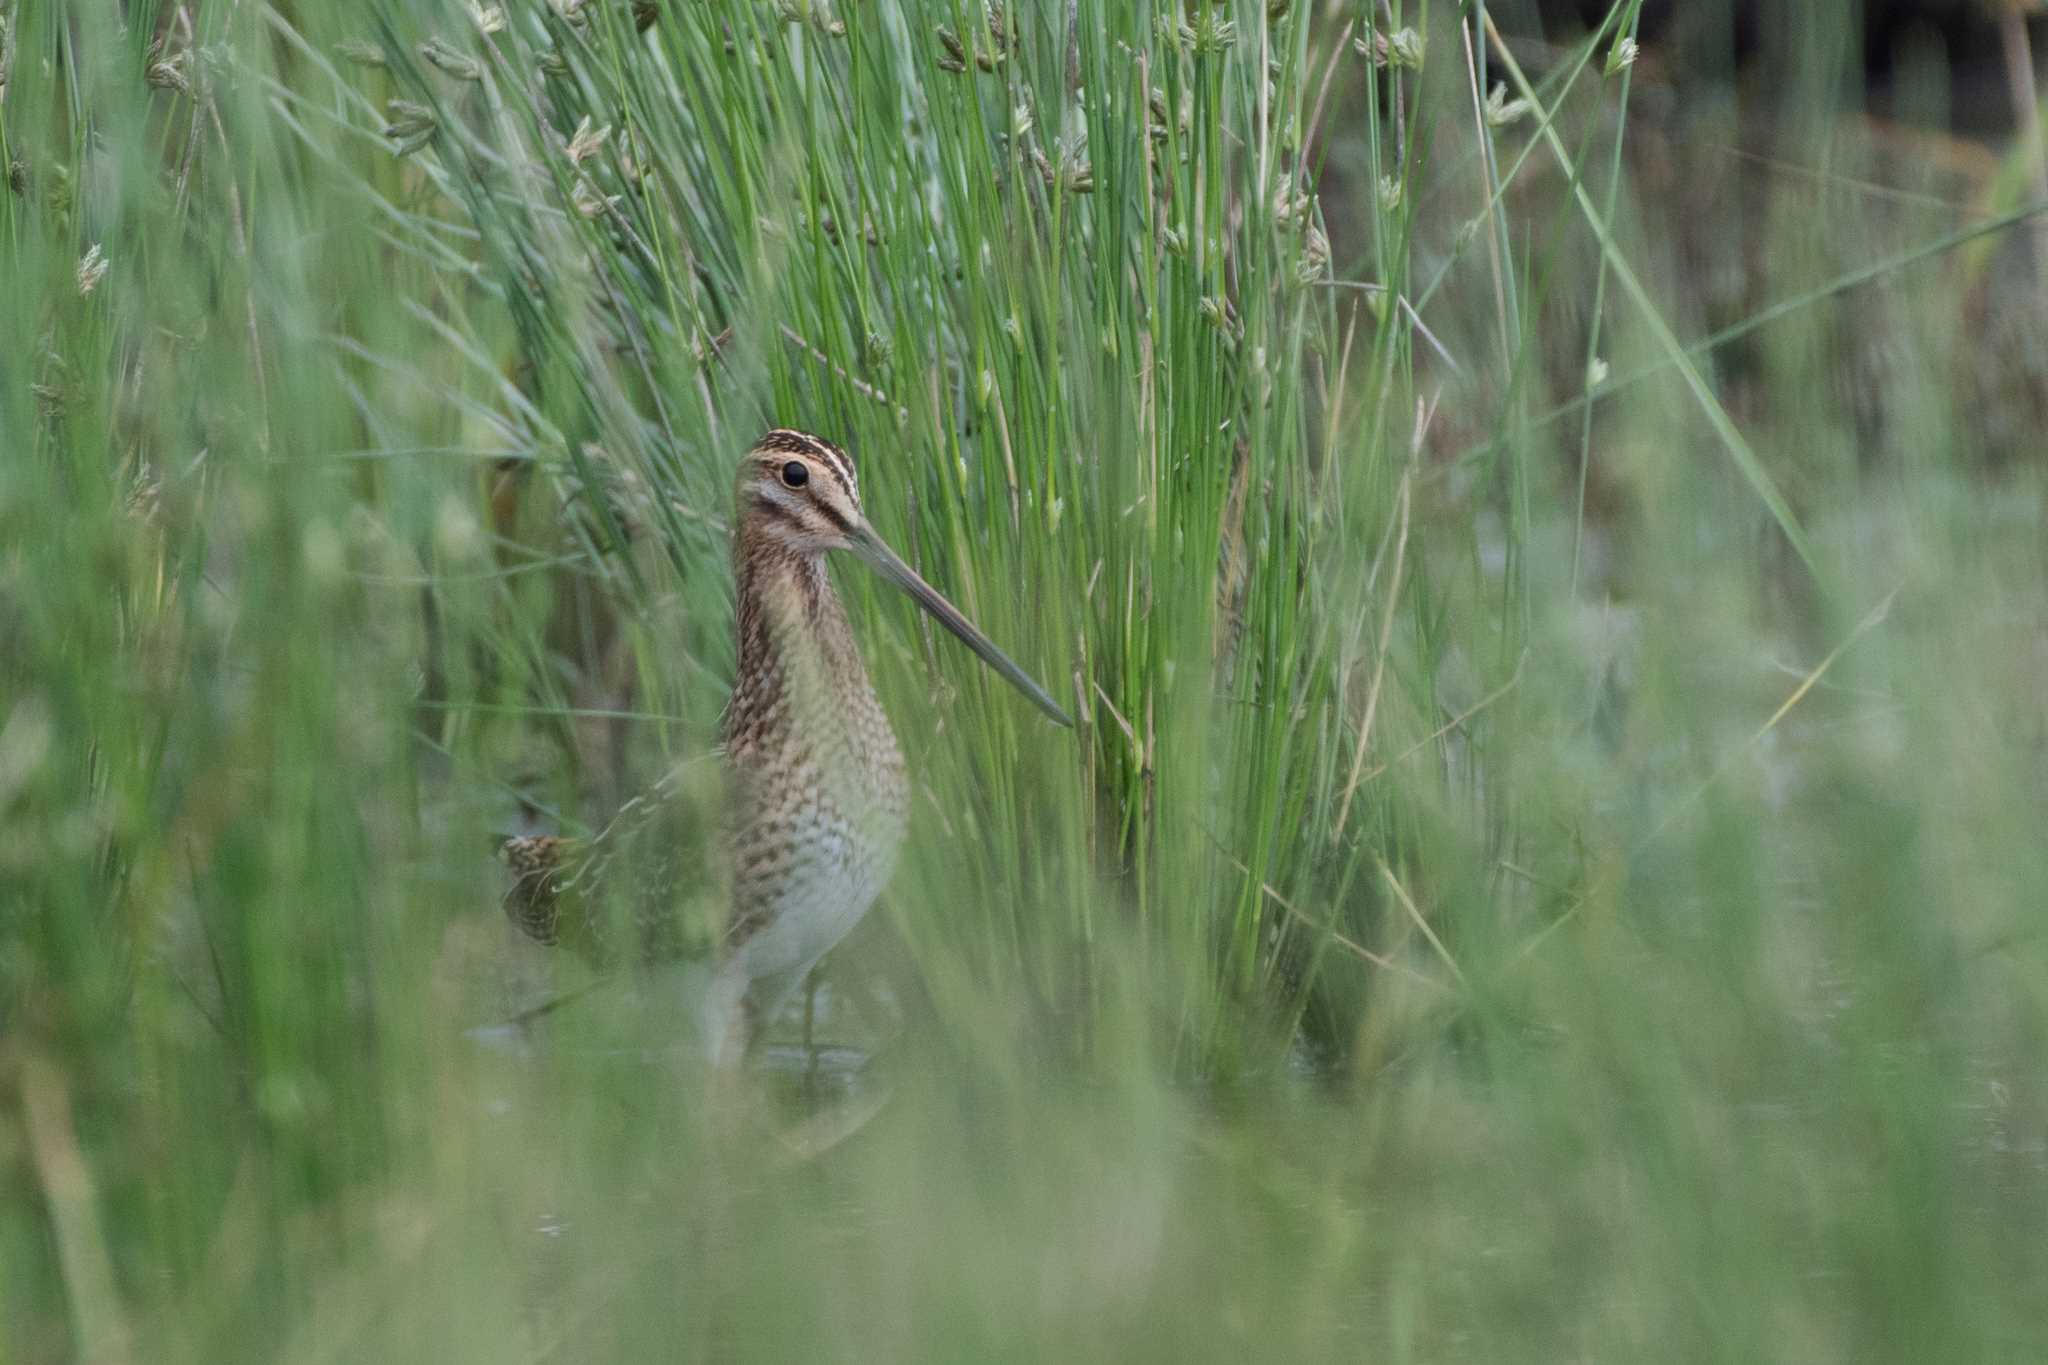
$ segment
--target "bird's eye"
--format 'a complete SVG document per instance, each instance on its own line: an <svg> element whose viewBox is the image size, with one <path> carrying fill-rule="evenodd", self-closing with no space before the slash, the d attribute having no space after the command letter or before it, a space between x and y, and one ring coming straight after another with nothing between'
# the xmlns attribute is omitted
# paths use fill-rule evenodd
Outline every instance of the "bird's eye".
<svg viewBox="0 0 2048 1365"><path fill-rule="evenodd" d="M799 461L791 461L782 466L781 477L786 486L798 489L806 484L808 477L807 467Z"/></svg>

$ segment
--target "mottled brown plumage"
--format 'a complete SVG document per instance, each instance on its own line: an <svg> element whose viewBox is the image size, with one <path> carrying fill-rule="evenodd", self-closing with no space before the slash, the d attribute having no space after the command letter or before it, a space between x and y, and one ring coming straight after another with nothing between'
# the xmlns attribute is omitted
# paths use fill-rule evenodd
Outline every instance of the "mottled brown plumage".
<svg viewBox="0 0 2048 1365"><path fill-rule="evenodd" d="M738 468L733 556L736 585L737 674L725 726L731 902L719 960L702 1011L713 1059L726 1064L742 1056L758 1022L772 1014L818 962L865 914L888 881L908 822L909 786L900 750L868 676L843 608L826 575L825 554L848 549L909 595L1054 719L1071 723L1044 691L879 540L862 514L854 465L846 451L802 432L776 428L760 438ZM571 941L564 921L571 891L587 890L610 856L554 837L508 840L504 852L515 878L505 906L516 924L541 942ZM678 888L664 883L635 906L646 951L648 908L672 904ZM678 880L685 872L661 858L664 878ZM666 803L644 799L631 805L659 811Z"/></svg>
<svg viewBox="0 0 2048 1365"><path fill-rule="evenodd" d="M825 567L814 509L859 507L851 461L841 451L800 433L779 429L766 434L740 472L737 496L740 512L733 541L738 669L725 724L726 756L732 782L732 901L721 974L730 989L743 979L747 1024L771 1014L813 965L857 923L887 882L906 826L909 790L903 760ZM749 492L760 460L786 456L804 463L806 498L797 511ZM784 469L769 470L785 493Z"/></svg>

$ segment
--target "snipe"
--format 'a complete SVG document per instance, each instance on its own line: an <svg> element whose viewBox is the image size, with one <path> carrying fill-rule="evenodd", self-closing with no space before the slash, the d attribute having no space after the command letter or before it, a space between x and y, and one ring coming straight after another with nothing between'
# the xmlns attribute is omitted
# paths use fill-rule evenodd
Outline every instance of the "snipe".
<svg viewBox="0 0 2048 1365"><path fill-rule="evenodd" d="M727 1065L742 1057L759 1023L772 1016L824 955L867 913L889 879L905 831L910 789L897 739L873 690L844 610L826 574L825 555L847 549L901 589L1051 718L1066 726L1071 720L1039 685L884 543L862 513L853 461L844 449L802 432L776 428L760 438L739 463L732 551L736 583L737 676L725 720L732 895L720 956L701 1009L714 1062ZM549 943L564 935L565 903L609 858L601 847L551 838L509 840L504 851L516 874L506 910L530 934ZM676 895L678 887L649 887L655 903ZM658 857L670 877L687 872Z"/></svg>

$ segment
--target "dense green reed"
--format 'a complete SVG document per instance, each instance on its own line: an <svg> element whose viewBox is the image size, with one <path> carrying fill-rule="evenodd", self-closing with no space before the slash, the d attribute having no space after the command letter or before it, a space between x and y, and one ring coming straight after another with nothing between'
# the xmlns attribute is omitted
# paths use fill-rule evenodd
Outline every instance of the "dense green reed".
<svg viewBox="0 0 2048 1365"><path fill-rule="evenodd" d="M1626 56L1637 6L1544 39L1527 5L681 3L447 3L0 4L0 992L0 1361L757 1359L2036 1360L2048 1351L2048 845L2048 352L2022 150L1988 170L1949 141L1940 55L1900 53L1881 125L1864 122L1848 16L1772 34L1769 88ZM588 831L665 773L708 869L678 900L715 917L716 733L733 662L725 526L738 451L782 422L844 440L876 526L1083 720L1060 732L859 571L839 579L918 782L910 846L882 911L830 961L820 1037L872 1054L861 1079L823 1078L879 1112L842 1145L803 1161L773 1134L811 1111L780 1072L709 1092L660 984L602 986L519 1038L472 1033L589 979L502 924L494 840L516 826Z"/></svg>

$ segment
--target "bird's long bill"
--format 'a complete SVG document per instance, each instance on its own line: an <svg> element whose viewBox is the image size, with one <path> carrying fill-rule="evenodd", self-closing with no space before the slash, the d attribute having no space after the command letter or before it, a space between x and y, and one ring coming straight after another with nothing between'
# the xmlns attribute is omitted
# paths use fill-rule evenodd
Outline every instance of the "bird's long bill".
<svg viewBox="0 0 2048 1365"><path fill-rule="evenodd" d="M958 610L888 547L871 528L863 524L851 536L853 550L888 581L905 592L992 668L1035 703L1046 715L1066 726L1072 726L1072 720L1031 676L1015 663Z"/></svg>

